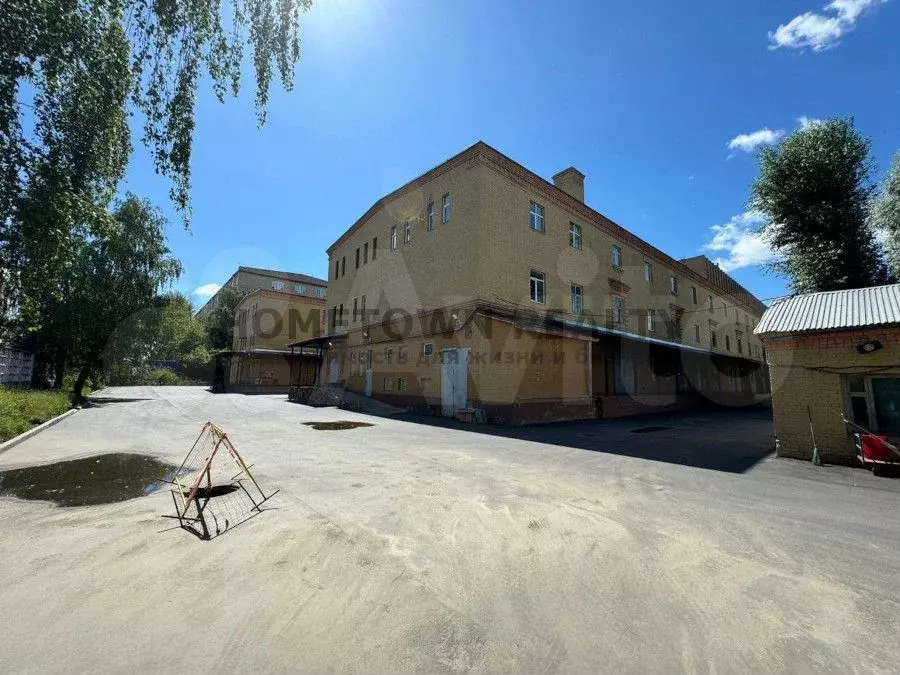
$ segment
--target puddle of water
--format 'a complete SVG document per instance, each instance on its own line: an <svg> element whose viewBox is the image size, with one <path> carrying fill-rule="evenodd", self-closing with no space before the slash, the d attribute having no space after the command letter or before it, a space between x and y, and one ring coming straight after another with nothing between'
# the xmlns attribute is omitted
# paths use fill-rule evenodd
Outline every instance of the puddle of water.
<svg viewBox="0 0 900 675"><path fill-rule="evenodd" d="M669 430L673 427L665 426L648 426L646 427L636 428L631 431L631 433L647 433L663 431Z"/></svg>
<svg viewBox="0 0 900 675"><path fill-rule="evenodd" d="M371 423L346 421L339 421L337 422L307 422L303 424L311 427L316 430L341 430L373 426Z"/></svg>
<svg viewBox="0 0 900 675"><path fill-rule="evenodd" d="M154 492L165 487L173 479L178 467L166 463L147 455L123 453L114 453L0 472L0 495L17 497L21 499L50 501L61 507L87 506L120 502Z"/></svg>

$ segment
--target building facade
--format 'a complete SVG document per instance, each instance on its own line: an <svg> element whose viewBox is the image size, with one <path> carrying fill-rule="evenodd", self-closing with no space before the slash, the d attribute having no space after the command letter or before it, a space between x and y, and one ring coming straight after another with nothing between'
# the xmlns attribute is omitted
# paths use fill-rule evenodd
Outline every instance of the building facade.
<svg viewBox="0 0 900 675"><path fill-rule="evenodd" d="M548 182L487 145L480 142L378 201L328 249L329 261L327 332L335 338L326 355L325 379L412 409L512 423L613 416L688 406L702 397L727 404L749 404L765 396L762 348L752 331L765 306L704 257L678 262L584 204L584 175L570 167Z"/></svg>
<svg viewBox="0 0 900 675"><path fill-rule="evenodd" d="M237 270L225 283L220 291L213 295L195 315L204 320L218 305L221 290L227 287L236 287L247 293L257 290L270 290L323 300L326 295L327 281L322 279L303 274L259 268L240 266Z"/></svg>
<svg viewBox="0 0 900 675"><path fill-rule="evenodd" d="M292 380L292 369L296 369L297 355L288 347L291 343L315 338L323 335L325 316L325 298L268 290L256 290L249 293L236 308L234 337L228 370L227 391L280 393L289 391Z"/></svg>
<svg viewBox="0 0 900 675"><path fill-rule="evenodd" d="M874 433L888 435L895 444L900 443L900 284L873 288L799 295L774 303L764 315L756 330L765 346L771 379L772 403L779 455L812 460L814 443L823 462L854 463L856 455L854 428L843 422L842 415L855 424Z"/></svg>

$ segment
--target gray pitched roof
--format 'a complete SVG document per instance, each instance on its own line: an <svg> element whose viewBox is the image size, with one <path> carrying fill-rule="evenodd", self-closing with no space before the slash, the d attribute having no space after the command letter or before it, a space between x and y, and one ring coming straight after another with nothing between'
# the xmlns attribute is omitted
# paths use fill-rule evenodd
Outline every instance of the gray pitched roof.
<svg viewBox="0 0 900 675"><path fill-rule="evenodd" d="M328 283L327 280L322 279L299 273L288 272L254 267L240 266L238 271L245 271L256 274L275 277L292 281L325 287Z"/></svg>
<svg viewBox="0 0 900 675"><path fill-rule="evenodd" d="M900 283L884 286L798 295L776 301L764 313L754 331L757 335L837 330L900 323Z"/></svg>

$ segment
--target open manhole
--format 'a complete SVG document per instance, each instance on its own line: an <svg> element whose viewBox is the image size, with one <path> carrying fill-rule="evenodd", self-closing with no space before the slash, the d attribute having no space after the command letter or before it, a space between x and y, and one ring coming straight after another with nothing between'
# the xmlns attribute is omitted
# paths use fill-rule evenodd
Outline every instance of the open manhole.
<svg viewBox="0 0 900 675"><path fill-rule="evenodd" d="M645 426L647 427L642 427L631 430L631 433L650 433L664 431L672 429L672 427L668 426Z"/></svg>
<svg viewBox="0 0 900 675"><path fill-rule="evenodd" d="M111 453L79 459L4 471L0 471L0 495L17 497L21 499L49 501L63 507L87 506L120 502L154 492L164 487L174 478L177 468L148 455L125 453Z"/></svg>
<svg viewBox="0 0 900 675"><path fill-rule="evenodd" d="M352 429L362 427L369 427L374 425L370 423L347 421L338 421L334 422L305 422L304 425L309 426L316 430L341 430Z"/></svg>
<svg viewBox="0 0 900 675"><path fill-rule="evenodd" d="M225 484L223 485L214 485L210 487L200 487L197 489L196 496L197 499L207 499L224 496L232 493L240 489L240 486L236 484ZM190 491L186 492L182 492L185 498L190 497Z"/></svg>

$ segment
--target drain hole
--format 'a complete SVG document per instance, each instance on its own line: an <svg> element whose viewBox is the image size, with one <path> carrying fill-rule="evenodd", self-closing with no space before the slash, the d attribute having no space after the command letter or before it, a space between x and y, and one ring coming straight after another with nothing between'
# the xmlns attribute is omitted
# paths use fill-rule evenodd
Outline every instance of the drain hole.
<svg viewBox="0 0 900 675"><path fill-rule="evenodd" d="M673 427L665 426L648 426L631 430L631 433L649 433L669 430Z"/></svg>
<svg viewBox="0 0 900 675"><path fill-rule="evenodd" d="M371 423L346 421L339 421L335 422L307 422L302 424L309 426L316 430L341 430L373 426Z"/></svg>

